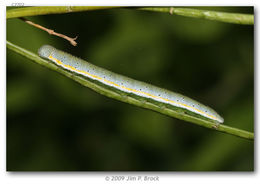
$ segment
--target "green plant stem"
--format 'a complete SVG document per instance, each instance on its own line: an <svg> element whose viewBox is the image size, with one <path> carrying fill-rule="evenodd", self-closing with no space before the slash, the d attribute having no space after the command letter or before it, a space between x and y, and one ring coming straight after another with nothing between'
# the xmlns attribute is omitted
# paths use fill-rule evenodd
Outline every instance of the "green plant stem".
<svg viewBox="0 0 260 186"><path fill-rule="evenodd" d="M135 9L142 10L159 12L163 12L171 14L185 16L187 17L200 18L218 21L237 24L254 25L254 15L249 14L229 13L214 11L196 9L186 8L164 7L145 7L143 8L132 8ZM32 7L18 8L7 10L6 14L6 18L15 18L20 17L31 16L51 14L58 14L76 12L84 11L88 11L104 9L119 8L118 6L114 7L104 6L41 6L39 7Z"/></svg>
<svg viewBox="0 0 260 186"><path fill-rule="evenodd" d="M45 15L50 14L59 14L75 12L90 11L96 10L107 9L115 8L117 7L107 6L39 6L37 7L27 7L11 9L6 11L6 17L7 19L11 18L15 18L29 16Z"/></svg>
<svg viewBox="0 0 260 186"><path fill-rule="evenodd" d="M11 50L27 58L36 63L46 67L50 69L60 73L75 81L76 81L81 84L92 89L101 94L118 100L124 102L144 108L152 110L163 114L172 117L176 117L176 112L172 110L167 108L163 109L159 107L156 105L149 103L143 103L138 100L131 98L126 99L116 92L109 89L104 88L93 82L87 80L82 77L76 75L69 71L63 70L65 69L60 68L53 63L40 57L36 54L35 54L8 41L7 42L7 47ZM254 138L254 133L253 133L239 129L230 127L225 125L220 125L222 124L217 125L213 123L203 120L196 118L191 117L191 118L186 119L186 121L208 128L214 129L214 130L222 132L243 138L253 140ZM181 119L183 118L179 117L177 118Z"/></svg>
<svg viewBox="0 0 260 186"><path fill-rule="evenodd" d="M153 7L149 7L145 8L137 8L140 10L154 11L159 12L163 12L168 13L174 15L179 15L189 17L206 19L211 20L224 22L229 23L239 24L252 25L254 24L254 15L249 14L231 13L222 12L205 10L196 9L186 8L165 7L157 7L151 8Z"/></svg>

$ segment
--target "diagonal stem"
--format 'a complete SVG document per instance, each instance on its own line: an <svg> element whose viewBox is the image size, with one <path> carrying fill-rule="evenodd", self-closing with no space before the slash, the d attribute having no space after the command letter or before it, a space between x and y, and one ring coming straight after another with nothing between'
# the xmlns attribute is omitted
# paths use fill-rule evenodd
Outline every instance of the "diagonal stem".
<svg viewBox="0 0 260 186"><path fill-rule="evenodd" d="M35 27L45 31L49 33L50 35L54 35L65 39L69 41L74 47L75 45L76 47L77 43L75 40L77 39L77 36L74 38L69 37L63 34L58 33L57 34L54 30L46 28L40 25L26 19L22 17L21 19L20 17L20 19L28 24L29 24Z"/></svg>
<svg viewBox="0 0 260 186"><path fill-rule="evenodd" d="M85 79L78 76L75 76L72 72L64 70L55 65L51 62L42 58L35 54L8 41L6 43L8 48L13 51L31 60L31 61L46 67L50 69L60 73L77 82L96 91L97 92L108 97L124 102L140 107L155 111L168 116L172 117L176 117L175 112L169 109L162 109L152 104L146 105L137 100L125 99L120 95L116 92L111 90L106 89L93 82L88 81ZM254 133L239 129L220 124L219 125L213 124L207 121L201 120L194 118L190 118L188 121L195 124L206 128L210 128L214 130L232 135L246 139L253 140L254 140Z"/></svg>

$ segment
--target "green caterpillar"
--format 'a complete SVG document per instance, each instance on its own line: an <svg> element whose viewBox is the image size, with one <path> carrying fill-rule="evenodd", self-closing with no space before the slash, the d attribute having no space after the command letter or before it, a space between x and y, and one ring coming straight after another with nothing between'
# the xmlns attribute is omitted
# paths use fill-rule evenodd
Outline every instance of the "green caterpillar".
<svg viewBox="0 0 260 186"><path fill-rule="evenodd" d="M192 99L177 93L172 92L168 90L164 89L139 81L117 74L89 63L81 59L75 57L69 54L54 48L53 46L45 45L40 48L38 52L41 57L46 58L50 60L55 63L59 67L72 72L76 75L85 78L89 81L97 83L102 87L112 90L119 93L124 96L136 99L141 101L158 105L161 109L168 108L176 112L175 117L183 119L191 117L212 122L216 124L223 123L224 119L214 110Z"/></svg>

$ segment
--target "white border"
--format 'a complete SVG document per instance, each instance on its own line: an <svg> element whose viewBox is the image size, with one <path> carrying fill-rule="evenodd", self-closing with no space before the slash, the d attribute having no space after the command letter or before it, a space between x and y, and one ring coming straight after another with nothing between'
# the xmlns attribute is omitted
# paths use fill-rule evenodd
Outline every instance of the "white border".
<svg viewBox="0 0 260 186"><path fill-rule="evenodd" d="M97 0L93 1L89 0L69 0L71 1L57 0L53 1L49 0L38 2L34 0L26 0L16 1L6 0L5 6L9 6L13 3L20 2L24 2L26 7L27 6L32 6L32 5L36 6L47 5L60 5L65 6L70 5L68 6L77 5L89 5L102 6L106 5L123 6L123 5L128 6L167 6L171 5L178 6L227 6L251 6L256 4L257 0L245 1L247 0L238 0L234 1L228 0L220 0L216 1L206 0L176 0L172 1L168 0L114 0L110 1L104 0Z"/></svg>
<svg viewBox="0 0 260 186"><path fill-rule="evenodd" d="M6 62L6 48L5 44L6 36L5 6L9 6L13 3L19 2L17 3L23 2L26 6L33 5L94 5L98 6L105 5L110 5L123 6L121 5L143 6L147 5L154 6L167 6L171 5L178 6L195 6L193 5L202 6L255 6L255 87L255 134L258 134L259 130L258 124L259 108L258 110L259 100L257 94L259 91L259 76L257 72L259 72L258 57L258 47L259 39L257 31L259 31L259 20L257 17L259 6L259 0L253 0L249 1L241 0L232 1L228 0L220 0L216 1L208 0L196 0L196 4L194 0L175 0L171 2L167 0L133 0L135 1L117 0L110 1L104 0L98 0L94 1L86 0L71 0L70 2L62 0L46 0L39 3L34 0L28 0L14 1L6 0L0 2L0 23L1 27L0 46L1 57L0 66L0 84L1 88L0 95L1 100L0 113L1 122L0 147L1 147L0 154L0 185L17 185L21 186L50 185L60 185L64 186L71 185L85 185L103 184L118 185L127 184L153 185L157 184L170 185L187 185L191 186L200 185L198 186L209 185L237 185L255 185L259 184L259 162L257 156L259 153L259 144L257 135L255 139L255 173L240 172L226 172L199 173L171 172L106 172L80 172L74 173L70 172L48 173L7 173L6 170ZM109 182L105 181L105 176L110 176L113 175L144 175L160 175L160 182Z"/></svg>

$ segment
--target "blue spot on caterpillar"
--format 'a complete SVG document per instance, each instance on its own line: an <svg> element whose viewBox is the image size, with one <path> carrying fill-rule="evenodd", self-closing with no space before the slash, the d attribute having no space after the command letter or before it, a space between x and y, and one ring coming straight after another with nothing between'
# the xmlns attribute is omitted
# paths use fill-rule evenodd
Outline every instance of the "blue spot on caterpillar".
<svg viewBox="0 0 260 186"><path fill-rule="evenodd" d="M170 108L180 115L186 115L190 116L215 123L223 123L224 119L214 110L192 99L177 93L154 86L149 84L126 77L96 66L62 51L58 50L53 47L48 45L45 45L40 48L38 52L41 57L49 59L61 68L65 69L79 75L91 80L98 81L101 86L108 87L111 89L119 91L123 93L129 97L133 97L141 102L151 102L157 105L162 108Z"/></svg>

